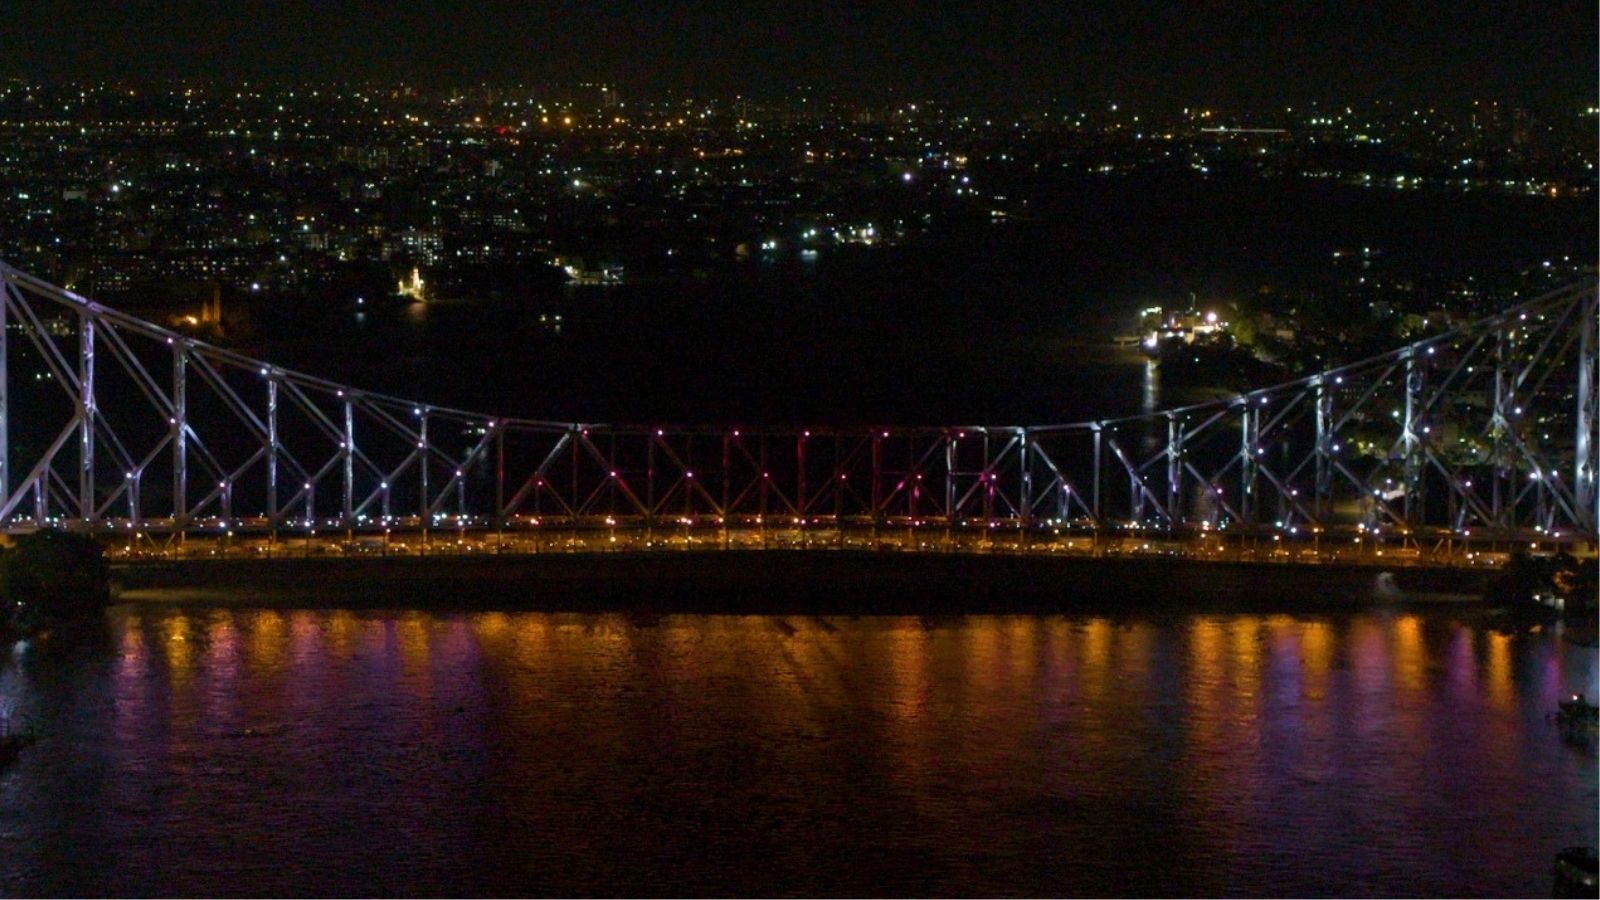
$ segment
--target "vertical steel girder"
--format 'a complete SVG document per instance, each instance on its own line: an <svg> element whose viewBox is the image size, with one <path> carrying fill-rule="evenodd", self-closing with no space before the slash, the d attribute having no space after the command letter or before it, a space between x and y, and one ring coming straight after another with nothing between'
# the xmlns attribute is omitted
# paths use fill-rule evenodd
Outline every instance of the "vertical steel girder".
<svg viewBox="0 0 1600 900"><path fill-rule="evenodd" d="M1404 518L1408 525L1416 525L1425 503L1420 479L1421 467L1422 425L1419 419L1419 399L1422 389L1422 371L1417 365L1415 348L1408 348L1403 357L1405 364L1405 378L1403 436L1403 483L1405 490L1403 501Z"/></svg>
<svg viewBox="0 0 1600 900"><path fill-rule="evenodd" d="M1314 479L1314 501L1315 517L1319 525L1328 515L1328 504L1331 487L1331 470L1330 461L1333 450L1333 397L1326 378L1318 376L1314 383L1315 392Z"/></svg>
<svg viewBox="0 0 1600 900"><path fill-rule="evenodd" d="M79 382L81 407L79 412L80 442L79 487L79 510L82 521L92 523L95 517L94 476L95 445L94 344L95 321L86 310L79 315Z"/></svg>
<svg viewBox="0 0 1600 900"><path fill-rule="evenodd" d="M1238 508L1244 524L1250 526L1255 524L1256 498L1257 481L1256 476L1257 456L1259 451L1254 427L1258 422L1258 414L1246 403L1241 411L1240 420L1241 431L1239 452L1240 472L1240 494Z"/></svg>
<svg viewBox="0 0 1600 900"><path fill-rule="evenodd" d="M429 479L429 456L431 452L428 437L429 414L424 410L418 410L419 421L418 432L419 474L420 483L419 500L419 525L426 532L430 524L432 510L429 500L430 496Z"/></svg>
<svg viewBox="0 0 1600 900"><path fill-rule="evenodd" d="M1103 468L1102 456L1103 434L1103 424L1096 422L1093 426L1093 473L1092 518L1097 523L1101 522L1103 518L1101 499L1101 483Z"/></svg>
<svg viewBox="0 0 1600 900"><path fill-rule="evenodd" d="M1033 505L1033 455L1029 432L1026 428L1018 428L1017 432L1020 478L1019 476L1018 526L1025 529L1034 524Z"/></svg>
<svg viewBox="0 0 1600 900"><path fill-rule="evenodd" d="M267 384L267 451L266 513L269 524L275 528L282 524L282 509L279 504L279 458L280 444L278 430L278 382L269 374Z"/></svg>
<svg viewBox="0 0 1600 900"><path fill-rule="evenodd" d="M354 514L355 473L354 467L355 453L354 413L352 400L346 399L343 405L343 430L339 447L343 470L341 524L348 528L354 526Z"/></svg>
<svg viewBox="0 0 1600 900"><path fill-rule="evenodd" d="M1595 432L1600 423L1600 386L1597 382L1597 358L1600 354L1600 310L1597 306L1597 295L1591 292L1580 306L1577 322L1579 329L1578 373L1574 399L1575 405L1574 495L1579 514L1587 516L1590 530L1596 529L1597 480L1600 476L1600 443Z"/></svg>
<svg viewBox="0 0 1600 900"><path fill-rule="evenodd" d="M1492 437L1492 505L1493 527L1504 529L1508 525L1507 495L1509 490L1507 458L1509 454L1507 436L1509 430L1512 405L1510 392L1511 384L1507 370L1507 337L1503 328L1497 328L1496 333L1493 385L1493 408L1490 426Z"/></svg>
<svg viewBox="0 0 1600 900"><path fill-rule="evenodd" d="M173 414L170 419L171 438L173 451L173 522L180 527L188 523L187 419L187 354L182 344L174 344L172 352Z"/></svg>
<svg viewBox="0 0 1600 900"><path fill-rule="evenodd" d="M1183 443L1184 432L1175 413L1167 413L1166 476L1167 508L1167 518L1169 526L1175 525L1180 519L1182 494Z"/></svg>

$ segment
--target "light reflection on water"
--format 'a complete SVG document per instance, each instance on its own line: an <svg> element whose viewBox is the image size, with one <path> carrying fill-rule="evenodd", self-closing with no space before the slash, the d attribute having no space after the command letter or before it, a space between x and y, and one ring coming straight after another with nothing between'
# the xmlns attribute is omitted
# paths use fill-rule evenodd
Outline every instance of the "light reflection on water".
<svg viewBox="0 0 1600 900"><path fill-rule="evenodd" d="M1594 691L1595 654L1547 634L1506 636L1442 613L1321 617L1201 615L1163 619L1050 616L907 618L668 616L143 608L115 610L105 643L66 649L38 643L0 663L0 709L32 718L46 737L0 777L0 891L8 894L405 893L1482 894L1544 894L1555 848L1596 841L1594 752L1564 744L1544 716L1568 690Z"/></svg>

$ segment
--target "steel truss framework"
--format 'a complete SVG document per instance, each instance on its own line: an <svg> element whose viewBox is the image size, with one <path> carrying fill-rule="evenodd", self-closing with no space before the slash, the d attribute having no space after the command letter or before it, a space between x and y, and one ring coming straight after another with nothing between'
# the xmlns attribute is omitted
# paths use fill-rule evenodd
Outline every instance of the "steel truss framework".
<svg viewBox="0 0 1600 900"><path fill-rule="evenodd" d="M1126 418L1028 427L763 428L605 425L493 417L356 389L211 346L77 296L0 263L0 529L19 530L51 525L89 531L169 533L309 529L628 527L853 527L1395 535L1480 540L1594 541L1596 532L1597 314L1594 284L1573 286L1387 354L1228 399Z"/></svg>

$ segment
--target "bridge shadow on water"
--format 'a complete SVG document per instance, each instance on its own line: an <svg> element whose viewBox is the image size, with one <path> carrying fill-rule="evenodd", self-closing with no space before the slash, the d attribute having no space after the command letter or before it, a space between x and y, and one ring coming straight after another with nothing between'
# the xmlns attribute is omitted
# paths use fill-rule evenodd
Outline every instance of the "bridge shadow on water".
<svg viewBox="0 0 1600 900"><path fill-rule="evenodd" d="M711 551L678 553L191 561L123 567L115 573L118 595L124 602L217 604L234 606L301 607L520 609L551 611L619 611L635 613L931 615L998 612L1323 611L1418 603L1472 603L1482 599L1488 572L1416 566L1391 570L1351 565L1287 566L1279 564L1180 560L890 554L843 551Z"/></svg>

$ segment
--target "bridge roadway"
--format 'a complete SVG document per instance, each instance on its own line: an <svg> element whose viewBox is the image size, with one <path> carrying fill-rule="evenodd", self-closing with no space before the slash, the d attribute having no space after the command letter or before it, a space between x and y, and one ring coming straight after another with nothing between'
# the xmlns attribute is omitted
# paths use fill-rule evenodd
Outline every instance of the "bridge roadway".
<svg viewBox="0 0 1600 900"><path fill-rule="evenodd" d="M892 527L696 527L679 524L663 526L540 527L509 530L392 528L379 533L346 531L333 526L272 534L249 531L213 533L135 533L108 543L108 556L116 563L233 559L482 557L792 551L962 556L1127 559L1174 559L1208 562L1354 566L1379 568L1439 567L1481 570L1501 567L1515 549L1534 554L1576 549L1581 556L1593 556L1593 546L1564 541L1468 542L1443 532L1419 540L1407 535L1285 535L1278 531L1169 533L1128 531L1108 533L1067 529Z"/></svg>

